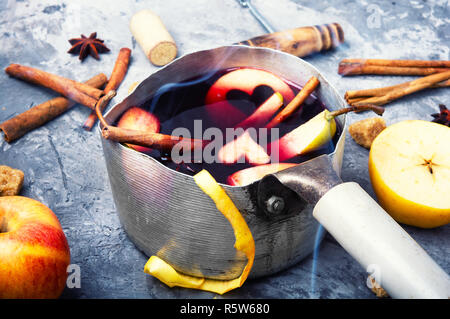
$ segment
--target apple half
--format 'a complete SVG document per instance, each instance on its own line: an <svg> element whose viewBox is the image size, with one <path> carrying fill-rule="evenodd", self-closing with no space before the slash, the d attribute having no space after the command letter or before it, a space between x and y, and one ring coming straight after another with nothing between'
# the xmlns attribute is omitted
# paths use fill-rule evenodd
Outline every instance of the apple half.
<svg viewBox="0 0 450 319"><path fill-rule="evenodd" d="M420 120L409 120L397 123L387 127L376 137L372 144L369 157L369 174L374 191L381 206L396 220L401 223L424 228L432 228L450 223L450 128L444 125Z"/></svg>

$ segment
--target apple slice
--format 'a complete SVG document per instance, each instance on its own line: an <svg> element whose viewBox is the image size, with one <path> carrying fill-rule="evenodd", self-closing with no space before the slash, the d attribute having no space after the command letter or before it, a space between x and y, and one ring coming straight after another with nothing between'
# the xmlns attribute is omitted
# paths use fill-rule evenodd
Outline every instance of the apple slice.
<svg viewBox="0 0 450 319"><path fill-rule="evenodd" d="M243 156L249 163L257 165L265 164L270 162L270 157L262 146L261 146L253 140L248 130L245 131L245 132L234 140L230 142L225 145L219 150L218 157L220 162L226 164L232 164L237 163Z"/></svg>
<svg viewBox="0 0 450 319"><path fill-rule="evenodd" d="M252 167L238 171L229 176L227 180L227 183L232 186L243 186L248 185L254 182L259 180L265 176L297 165L298 164L292 163L276 163L272 164L268 164Z"/></svg>
<svg viewBox="0 0 450 319"><path fill-rule="evenodd" d="M295 156L301 155L311 151L316 150L323 146L331 140L336 131L336 124L334 118L328 110L323 111L305 123L288 133L278 140L271 143L270 146L270 150L279 149L279 161L285 161Z"/></svg>
<svg viewBox="0 0 450 319"><path fill-rule="evenodd" d="M283 97L280 93L276 92L263 103L248 117L237 125L235 127L240 127L246 129L251 127L258 128L264 126L279 109L283 104Z"/></svg>
<svg viewBox="0 0 450 319"><path fill-rule="evenodd" d="M139 107L134 107L129 108L126 112L125 111L122 115L117 125L118 127L128 129L144 131L155 133L158 133L160 129L160 123L157 117L151 113ZM148 152L152 149L142 146L131 144L126 144L137 151L144 152Z"/></svg>
<svg viewBox="0 0 450 319"><path fill-rule="evenodd" d="M276 92L259 107L246 119L234 127L237 128L242 128L246 130L243 134L225 145L220 149L218 154L220 162L227 164L237 163L242 157L246 157L247 161L253 164L264 164L270 162L270 158L265 149L254 141L249 133L248 128L257 128L262 126L268 122L269 120L283 104L283 98L280 93Z"/></svg>
<svg viewBox="0 0 450 319"><path fill-rule="evenodd" d="M444 225L450 223L450 128L443 125L421 120L409 120L390 125L379 134L372 143L369 158L369 174L374 191L381 206L398 222L424 228L430 228Z"/></svg>
<svg viewBox="0 0 450 319"><path fill-rule="evenodd" d="M263 85L271 87L274 92L280 92L286 102L288 102L294 98L294 93L287 83L279 77L270 72L261 69L245 68L241 68L227 73L221 77L212 85L207 94L205 100L206 104L210 104L226 100L228 92L232 90L239 90L244 92L251 96L253 93L256 87Z"/></svg>

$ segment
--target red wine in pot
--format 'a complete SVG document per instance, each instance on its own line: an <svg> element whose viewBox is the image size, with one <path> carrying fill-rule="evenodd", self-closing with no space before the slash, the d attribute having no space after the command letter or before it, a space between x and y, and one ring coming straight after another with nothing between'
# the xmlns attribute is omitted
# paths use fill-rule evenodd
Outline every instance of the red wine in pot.
<svg viewBox="0 0 450 319"><path fill-rule="evenodd" d="M147 102L139 106L159 117L161 124L161 133L173 135L174 129L183 128L187 130L192 138L202 138L204 132L209 128L218 128L223 134L223 144L226 144L226 129L235 126L244 118L248 116L273 94L274 90L270 86L262 84L255 87L252 94L250 95L236 88L229 90L226 95L229 108L219 113L210 111L211 105L205 105L205 98L210 88L222 75L237 69L236 68L219 70L178 83L173 83L162 86ZM152 149L148 154L170 168L189 175L193 175L203 169L208 170L219 183L226 183L228 176L240 170L254 166L249 163L223 164L216 161L208 163L200 157L179 163L174 163L169 154L164 154ZM313 93L295 113L277 127L279 138L323 111L326 107ZM317 150L304 155L294 157L285 162L300 163L322 154L328 154L333 152L342 130L337 122L337 131L334 137L328 144ZM295 95L302 89L299 85L283 79L289 86ZM268 142L270 143L272 137L269 129ZM279 109L281 110L289 101L284 101L284 105Z"/></svg>

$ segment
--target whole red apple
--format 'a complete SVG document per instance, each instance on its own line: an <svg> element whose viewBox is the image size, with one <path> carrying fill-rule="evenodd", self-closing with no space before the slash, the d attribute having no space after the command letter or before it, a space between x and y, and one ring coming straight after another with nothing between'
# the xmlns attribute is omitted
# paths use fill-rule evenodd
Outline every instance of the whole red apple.
<svg viewBox="0 0 450 319"><path fill-rule="evenodd" d="M157 117L151 113L139 107L133 106L123 113L117 125L119 127L128 129L144 131L158 133L160 129L160 123ZM130 144L126 145L138 151L143 152L147 152L152 149L146 147Z"/></svg>
<svg viewBox="0 0 450 319"><path fill-rule="evenodd" d="M65 287L67 276L67 267L70 263L70 251L66 237L56 216L48 207L36 200L20 196L6 196L0 198L0 298L16 299L21 298L32 299L43 298L47 299L59 297Z"/></svg>

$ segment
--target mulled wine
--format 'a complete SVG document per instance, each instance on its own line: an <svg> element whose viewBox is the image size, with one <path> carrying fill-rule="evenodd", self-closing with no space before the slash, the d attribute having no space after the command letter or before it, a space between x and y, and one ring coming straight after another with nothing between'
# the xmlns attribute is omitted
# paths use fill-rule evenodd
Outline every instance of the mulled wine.
<svg viewBox="0 0 450 319"><path fill-rule="evenodd" d="M255 163L249 160L258 152L265 154L271 159L264 158L265 163L278 163L278 158L270 146L284 136L326 109L325 105L312 93L296 111L296 112L275 127L270 129L264 127L266 121L272 118L295 97L302 87L264 70L245 68L231 68L208 73L179 83L173 83L162 86L148 101L139 107L151 114L160 122L154 126L163 134L215 141L214 145L199 152L193 151L188 153L182 150L174 156L174 150L171 154L152 149L137 149L153 157L168 167L186 174L193 175L204 169L208 170L218 182L227 183L227 179L235 172L264 163ZM300 163L319 155L333 152L342 129L337 124L336 133L331 140L320 148L299 156L283 159L282 163ZM237 154L235 160L224 162L220 150L229 143L242 138L243 132L251 132L243 144L237 145L236 151L241 153ZM276 91L281 100L280 104L262 107L270 99L276 102ZM250 116L255 127L241 127L240 123L248 123Z"/></svg>

